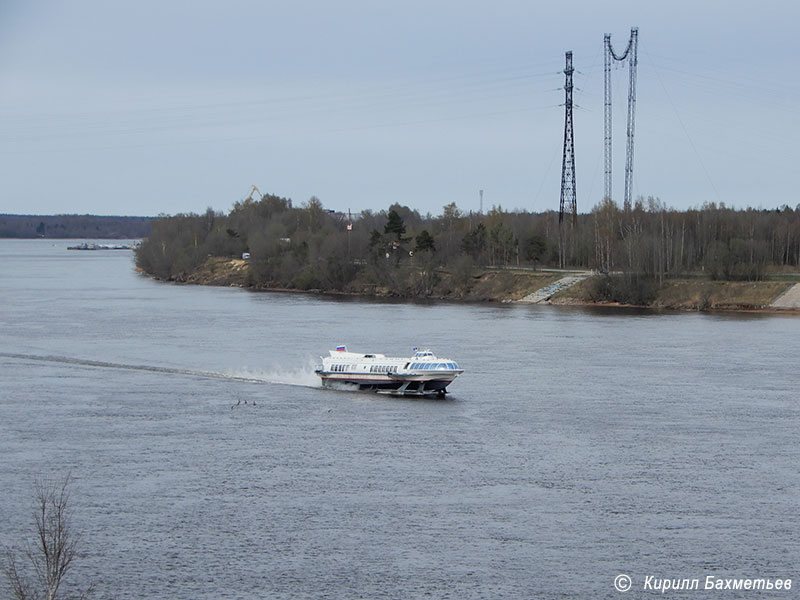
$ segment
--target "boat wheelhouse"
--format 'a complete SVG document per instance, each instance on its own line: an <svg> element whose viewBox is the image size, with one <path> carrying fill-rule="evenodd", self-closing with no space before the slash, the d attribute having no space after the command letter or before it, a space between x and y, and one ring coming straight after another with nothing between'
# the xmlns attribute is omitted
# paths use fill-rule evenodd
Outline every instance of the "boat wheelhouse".
<svg viewBox="0 0 800 600"><path fill-rule="evenodd" d="M320 376L323 387L356 387L360 390L364 390L403 395L436 395L443 397L447 392L447 386L463 371L454 360L436 357L431 351L414 349L414 353L410 358L388 357L382 354L367 354L348 352L345 346L329 351L329 356L322 358L322 367L314 371Z"/></svg>

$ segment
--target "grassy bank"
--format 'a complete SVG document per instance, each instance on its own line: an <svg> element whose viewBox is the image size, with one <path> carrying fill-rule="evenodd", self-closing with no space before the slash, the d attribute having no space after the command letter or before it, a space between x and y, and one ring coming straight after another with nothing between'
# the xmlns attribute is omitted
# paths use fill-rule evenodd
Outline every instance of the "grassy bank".
<svg viewBox="0 0 800 600"><path fill-rule="evenodd" d="M317 293L333 293L380 297L425 298L480 302L514 302L559 280L565 273L549 271L534 271L527 269L486 269L474 269L466 274L437 269L432 284L424 294L410 290L398 290L356 280L344 290L333 292L324 289L290 290ZM646 303L630 304L659 309L694 311L704 310L748 311L765 309L773 300L800 280L797 275L780 275L773 280L753 282L713 281L699 278L667 280L652 291L652 296ZM213 257L187 276L175 281L192 284L241 287L256 290L285 290L279 286L255 286L249 275L249 262L244 260ZM555 293L549 301L553 304L570 305L620 305L625 303L598 300L597 288L604 275L595 275L575 285Z"/></svg>
<svg viewBox="0 0 800 600"><path fill-rule="evenodd" d="M772 301L792 286L796 281L786 279L779 281L742 282L738 281L713 281L706 279L670 279L654 290L652 299L644 305L651 308L675 310L697 311L712 310L745 311L766 309ZM604 304L595 299L593 288L596 282L595 278L591 278L581 283L555 295L551 301L555 304Z"/></svg>
<svg viewBox="0 0 800 600"><path fill-rule="evenodd" d="M321 293L333 293L385 297L423 297L469 301L502 302L516 301L533 291L550 284L562 275L554 273L528 270L492 269L474 270L467 273L436 269L432 284L425 294L410 289L404 290L378 285L357 279L344 290L336 291L315 288L302 290L296 289L288 290ZM205 263L184 277L172 280L181 283L221 286L234 286L257 290L287 290L283 287L272 285L254 285L249 274L249 264L246 260L210 257Z"/></svg>

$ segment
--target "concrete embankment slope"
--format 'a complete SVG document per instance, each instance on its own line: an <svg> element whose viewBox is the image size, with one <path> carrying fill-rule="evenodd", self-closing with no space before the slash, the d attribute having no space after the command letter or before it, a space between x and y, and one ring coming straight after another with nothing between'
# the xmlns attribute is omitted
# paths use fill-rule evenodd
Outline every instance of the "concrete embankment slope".
<svg viewBox="0 0 800 600"><path fill-rule="evenodd" d="M537 304L548 300L557 292L562 291L588 278L592 274L589 272L584 272L580 273L573 273L562 278L526 296L517 302Z"/></svg>
<svg viewBox="0 0 800 600"><path fill-rule="evenodd" d="M770 305L771 308L784 309L800 309L800 283L798 283L789 288L789 289L773 301Z"/></svg>

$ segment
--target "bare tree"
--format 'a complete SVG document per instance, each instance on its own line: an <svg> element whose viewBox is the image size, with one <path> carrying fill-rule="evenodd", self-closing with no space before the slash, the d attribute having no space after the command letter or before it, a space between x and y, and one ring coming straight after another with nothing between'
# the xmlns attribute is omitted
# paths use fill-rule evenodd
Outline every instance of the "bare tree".
<svg viewBox="0 0 800 600"><path fill-rule="evenodd" d="M35 503L34 518L36 534L33 542L28 542L21 554L26 560L20 560L15 552L8 550L2 568L12 592L12 597L18 600L57 600L59 589L76 556L79 537L72 529L69 502L69 489L71 478L69 474L61 480L54 482L39 480L35 483ZM92 585L78 597L86 598L92 593Z"/></svg>

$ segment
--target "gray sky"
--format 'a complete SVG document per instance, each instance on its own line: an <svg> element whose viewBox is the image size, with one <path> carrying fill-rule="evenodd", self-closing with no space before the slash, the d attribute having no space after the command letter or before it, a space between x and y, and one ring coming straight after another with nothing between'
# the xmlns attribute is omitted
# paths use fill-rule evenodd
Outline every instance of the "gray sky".
<svg viewBox="0 0 800 600"><path fill-rule="evenodd" d="M0 0L0 212L29 214L82 213L131 215L228 210L256 184L261 191L290 197L297 206L315 194L328 209L381 210L396 202L436 215L449 202L477 211L481 188L485 207L539 211L558 208L564 119L564 52L574 52L576 168L579 212L589 212L603 194L603 34L611 32L614 49L623 52L633 26L640 27L634 195L655 196L681 210L707 202L767 208L800 203L794 177L800 157L799 4L793 0L632 2L436 1L328 1ZM614 70L614 199L622 204L627 70Z"/></svg>

